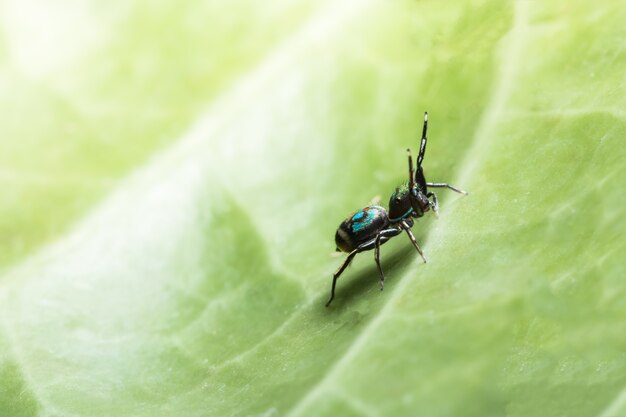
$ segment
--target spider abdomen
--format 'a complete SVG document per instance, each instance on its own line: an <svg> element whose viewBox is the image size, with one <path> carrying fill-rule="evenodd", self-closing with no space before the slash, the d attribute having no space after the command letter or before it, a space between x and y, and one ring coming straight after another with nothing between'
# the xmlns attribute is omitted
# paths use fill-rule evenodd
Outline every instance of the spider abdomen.
<svg viewBox="0 0 626 417"><path fill-rule="evenodd" d="M338 227L335 237L335 242L338 250L345 252L351 252L361 244L375 238L380 231L389 225L389 217L384 207L372 205L364 208L358 211L345 219Z"/></svg>

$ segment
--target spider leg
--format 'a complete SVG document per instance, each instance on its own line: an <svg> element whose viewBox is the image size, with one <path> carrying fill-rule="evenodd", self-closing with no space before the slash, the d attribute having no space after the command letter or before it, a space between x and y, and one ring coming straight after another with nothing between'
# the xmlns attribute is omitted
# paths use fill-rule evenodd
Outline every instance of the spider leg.
<svg viewBox="0 0 626 417"><path fill-rule="evenodd" d="M375 259L377 263L381 277L381 288L384 280L384 275L379 260L379 249L382 244L386 242L392 237L396 236L401 233L401 229L397 228L390 228L380 231L376 236L376 237L363 243L351 252L348 255L344 262L333 275L333 280L331 290L331 295L325 306L328 307L335 297L336 282L339 277L349 265L357 253L373 249L375 249Z"/></svg>
<svg viewBox="0 0 626 417"><path fill-rule="evenodd" d="M438 216L438 207L439 209L437 197L435 193L433 192L429 192L426 194L427 198L433 197L432 198L432 202L431 200L430 205L437 218Z"/></svg>
<svg viewBox="0 0 626 417"><path fill-rule="evenodd" d="M469 194L466 191L462 190L451 185L446 183L426 183L427 187L438 188L447 188L459 193L467 195Z"/></svg>
<svg viewBox="0 0 626 417"><path fill-rule="evenodd" d="M375 247L374 256L380 275L380 287L381 291L383 290L384 286L384 275L380 262L380 254L381 234L378 234L375 241Z"/></svg>
<svg viewBox="0 0 626 417"><path fill-rule="evenodd" d="M410 228L406 222L402 221L400 224L403 230L406 232L414 246L423 259L424 263L428 262L427 261L413 234Z"/></svg>

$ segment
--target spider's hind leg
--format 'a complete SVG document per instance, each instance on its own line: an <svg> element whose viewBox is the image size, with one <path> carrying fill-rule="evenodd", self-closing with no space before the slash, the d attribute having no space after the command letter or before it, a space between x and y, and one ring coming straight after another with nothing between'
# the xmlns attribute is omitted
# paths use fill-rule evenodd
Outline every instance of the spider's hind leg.
<svg viewBox="0 0 626 417"><path fill-rule="evenodd" d="M402 230L398 228L389 228L381 231L372 239L365 242L360 245L350 253L344 262L333 275L333 280L331 290L331 295L325 306L328 307L333 300L335 295L336 281L349 265L357 253L363 252L368 250L375 249L375 258L380 274L381 289L382 289L384 280L384 274L379 260L380 246L391 238L400 234Z"/></svg>

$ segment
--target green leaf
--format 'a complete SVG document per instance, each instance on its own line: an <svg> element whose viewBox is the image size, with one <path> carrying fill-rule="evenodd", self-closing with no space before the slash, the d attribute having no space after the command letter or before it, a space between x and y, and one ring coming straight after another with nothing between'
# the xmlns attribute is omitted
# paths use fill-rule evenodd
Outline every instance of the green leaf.
<svg viewBox="0 0 626 417"><path fill-rule="evenodd" d="M623 163L626 45L622 40L626 10L617 3L466 1L446 5L433 1L276 2L272 6L243 0L225 5L150 3L100 5L90 3L65 9L33 0L34 5L47 7L46 38L37 38L35 12L16 0L5 6L5 34L0 47L3 122L0 156L2 259L6 269L0 278L0 416L404 416L423 415L616 416L626 413L626 312L623 256L626 232ZM341 219L380 194L384 202L406 175L406 147L417 148L423 110L430 111L429 142L424 167L429 181L447 181L471 192L467 198L442 190L440 219L424 216L413 229L430 262L424 265L404 236L382 247L386 291L380 292L372 252L361 253L339 281L336 301L325 309L332 274L344 258L332 257L334 232Z"/></svg>

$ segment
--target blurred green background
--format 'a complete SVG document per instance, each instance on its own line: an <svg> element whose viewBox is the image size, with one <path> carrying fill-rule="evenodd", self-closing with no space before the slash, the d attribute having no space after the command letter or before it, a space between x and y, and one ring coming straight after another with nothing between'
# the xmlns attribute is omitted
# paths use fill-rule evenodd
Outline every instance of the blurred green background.
<svg viewBox="0 0 626 417"><path fill-rule="evenodd" d="M626 416L625 148L626 122L626 7L623 2L466 0L443 4L436 1L189 1L100 2L84 0L4 0L0 1L0 375L0 417L165 416ZM406 147L417 149L423 111L430 114L429 143L424 165L427 180L449 182L471 192L468 198L440 191L441 218L424 217L413 229L430 262L424 265L404 236L381 248L387 282L381 294L372 253L362 253L340 279L334 305L324 309L333 273L344 259L332 256L336 226L378 194L384 202L406 175Z"/></svg>

